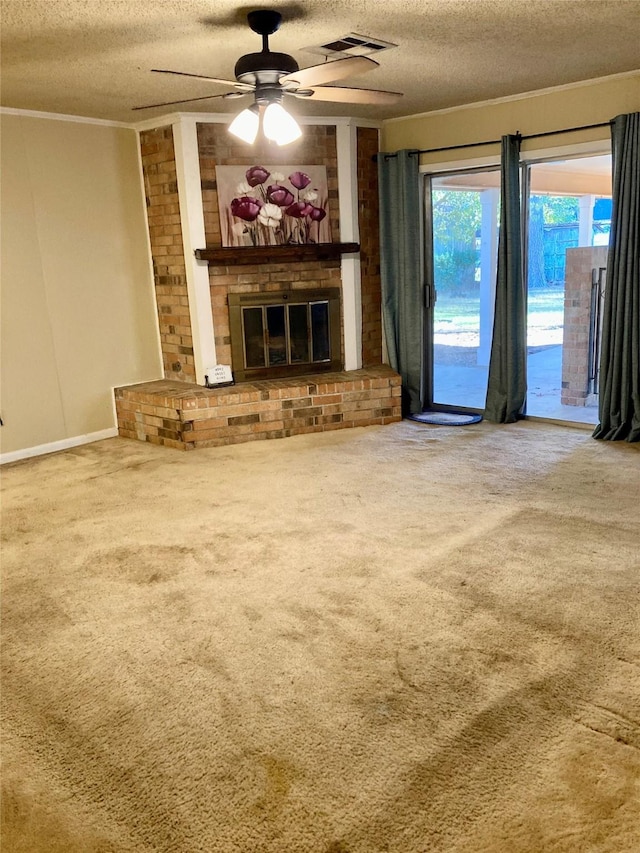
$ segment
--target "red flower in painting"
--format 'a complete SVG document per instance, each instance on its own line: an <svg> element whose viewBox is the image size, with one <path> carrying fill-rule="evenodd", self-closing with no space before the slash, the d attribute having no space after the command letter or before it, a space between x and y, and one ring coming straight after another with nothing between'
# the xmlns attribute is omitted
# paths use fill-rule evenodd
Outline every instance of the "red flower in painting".
<svg viewBox="0 0 640 853"><path fill-rule="evenodd" d="M312 221L319 222L323 220L326 216L326 211L323 209L318 207L312 206L312 208L308 215Z"/></svg>
<svg viewBox="0 0 640 853"><path fill-rule="evenodd" d="M310 214L313 208L313 206L305 202L296 202L285 209L286 214L295 218L300 219Z"/></svg>
<svg viewBox="0 0 640 853"><path fill-rule="evenodd" d="M253 166L247 170L246 175L247 182L252 188L260 184L264 184L270 175L270 172L263 167L259 166Z"/></svg>
<svg viewBox="0 0 640 853"><path fill-rule="evenodd" d="M311 182L311 178L303 172L298 171L293 173L289 176L289 180L294 187L298 190L301 190L307 187Z"/></svg>
<svg viewBox="0 0 640 853"><path fill-rule="evenodd" d="M294 202L294 196L286 187L277 184L275 185L270 185L267 190L267 197L268 201L281 207L287 207Z"/></svg>
<svg viewBox="0 0 640 853"><path fill-rule="evenodd" d="M257 217L262 206L262 202L254 198L247 196L232 199L231 204L231 212L233 216L248 222L253 222Z"/></svg>

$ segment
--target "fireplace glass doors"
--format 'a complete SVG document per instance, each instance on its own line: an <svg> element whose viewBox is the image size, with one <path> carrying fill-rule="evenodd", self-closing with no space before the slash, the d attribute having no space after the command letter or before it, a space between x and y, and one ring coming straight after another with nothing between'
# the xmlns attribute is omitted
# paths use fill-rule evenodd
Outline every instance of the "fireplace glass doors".
<svg viewBox="0 0 640 853"><path fill-rule="evenodd" d="M340 288L324 288L319 290L290 290L273 293L245 294L229 294L229 303L232 355L235 381L270 378L341 369L340 346Z"/></svg>

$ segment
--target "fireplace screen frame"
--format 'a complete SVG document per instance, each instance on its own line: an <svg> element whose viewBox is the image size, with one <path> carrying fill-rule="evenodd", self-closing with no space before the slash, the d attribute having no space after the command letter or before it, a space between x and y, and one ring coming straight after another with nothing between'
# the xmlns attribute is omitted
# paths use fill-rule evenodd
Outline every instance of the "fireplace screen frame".
<svg viewBox="0 0 640 853"><path fill-rule="evenodd" d="M341 339L341 291L339 287L311 289L290 289L271 292L249 293L233 293L228 295L232 363L235 381L250 381L254 379L273 379L329 371L338 371L342 369ZM262 308L263 312L272 307L305 305L310 306L319 303L327 303L329 358L313 361L312 323L309 324L309 340L308 347L310 360L292 363L289 358L291 346L288 321L286 350L288 360L286 364L274 364L251 367L247 365L244 314L245 309ZM268 330L266 334L265 351L268 346ZM288 318L290 312L285 312Z"/></svg>

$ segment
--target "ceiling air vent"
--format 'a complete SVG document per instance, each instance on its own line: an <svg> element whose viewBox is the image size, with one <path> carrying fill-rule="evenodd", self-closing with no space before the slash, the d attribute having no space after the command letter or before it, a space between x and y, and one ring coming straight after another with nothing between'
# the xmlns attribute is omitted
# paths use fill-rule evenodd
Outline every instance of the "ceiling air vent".
<svg viewBox="0 0 640 853"><path fill-rule="evenodd" d="M321 45L303 48L303 50L313 53L335 58L347 56L360 56L377 54L389 48L398 47L392 43L354 33L350 33L342 37L338 38Z"/></svg>

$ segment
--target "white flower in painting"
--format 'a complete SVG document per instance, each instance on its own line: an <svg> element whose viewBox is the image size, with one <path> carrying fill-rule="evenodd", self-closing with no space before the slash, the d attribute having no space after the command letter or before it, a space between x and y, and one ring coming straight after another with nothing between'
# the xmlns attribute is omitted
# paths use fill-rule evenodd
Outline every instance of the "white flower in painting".
<svg viewBox="0 0 640 853"><path fill-rule="evenodd" d="M248 182L244 181L237 184L236 191L238 195L251 195L254 191L254 189Z"/></svg>
<svg viewBox="0 0 640 853"><path fill-rule="evenodd" d="M258 216L258 221L263 225L274 228L279 225L283 215L282 208L274 204L266 203L262 207Z"/></svg>
<svg viewBox="0 0 640 853"><path fill-rule="evenodd" d="M283 181L285 177L283 173L276 172L272 172L270 176L271 181L275 184L279 184Z"/></svg>
<svg viewBox="0 0 640 853"><path fill-rule="evenodd" d="M232 225L232 231L235 236L242 236L245 232L245 225L243 222L239 222Z"/></svg>
<svg viewBox="0 0 640 853"><path fill-rule="evenodd" d="M318 196L318 192L312 188L302 195L302 199L309 202L317 200Z"/></svg>

